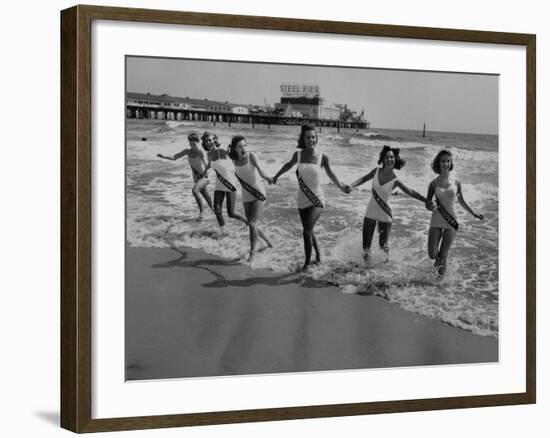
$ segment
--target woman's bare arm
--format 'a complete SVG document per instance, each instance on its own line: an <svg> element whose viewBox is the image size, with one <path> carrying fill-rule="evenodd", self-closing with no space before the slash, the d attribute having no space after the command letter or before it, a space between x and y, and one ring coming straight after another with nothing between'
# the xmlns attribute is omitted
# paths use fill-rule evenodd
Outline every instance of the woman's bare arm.
<svg viewBox="0 0 550 438"><path fill-rule="evenodd" d="M321 162L321 164L325 171L327 175L332 182L340 188L340 190L344 191L349 193L351 191L351 187L349 185L343 184L339 181L338 177L335 175L330 166L329 157L325 154L324 153Z"/></svg>
<svg viewBox="0 0 550 438"><path fill-rule="evenodd" d="M282 167L273 178L273 184L276 184L279 177L290 170L297 162L297 152L295 152L292 157L290 161L284 164Z"/></svg>
<svg viewBox="0 0 550 438"><path fill-rule="evenodd" d="M457 186L457 197L459 202L461 206L473 216L477 218L478 219L483 220L484 218L483 214L478 214L473 211L464 198L462 190L461 183L458 181L456 182Z"/></svg>
<svg viewBox="0 0 550 438"><path fill-rule="evenodd" d="M251 162L253 165L257 170L260 176L265 180L271 183L272 179L264 172L260 165L259 160L256 155L257 154L251 153L249 153L250 158Z"/></svg>
<svg viewBox="0 0 550 438"><path fill-rule="evenodd" d="M191 149L185 149L181 151L172 156L167 156L159 153L158 155L156 156L160 158L169 160L174 161L185 156L189 154L190 150Z"/></svg>
<svg viewBox="0 0 550 438"><path fill-rule="evenodd" d="M433 211L436 209L436 205L432 199L435 193L435 190L433 180L429 185L427 195L426 194L426 199L425 206L428 210Z"/></svg>
<svg viewBox="0 0 550 438"><path fill-rule="evenodd" d="M428 199L420 194L420 193L412 189L410 189L406 186L399 180L395 180L395 185L400 188L403 192L412 197L424 203L428 203Z"/></svg>
<svg viewBox="0 0 550 438"><path fill-rule="evenodd" d="M375 174L377 169L375 168L367 174L353 182L351 185L352 189L353 188L357 187L367 182L373 178Z"/></svg>

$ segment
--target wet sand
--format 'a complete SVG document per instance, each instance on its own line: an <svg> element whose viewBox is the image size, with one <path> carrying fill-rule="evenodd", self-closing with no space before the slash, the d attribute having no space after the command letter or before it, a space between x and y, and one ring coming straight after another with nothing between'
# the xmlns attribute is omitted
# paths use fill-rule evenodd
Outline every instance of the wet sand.
<svg viewBox="0 0 550 438"><path fill-rule="evenodd" d="M126 352L126 379L131 380L351 369L494 362L498 360L498 339L479 336L405 310L379 297L344 294L336 287L312 280L305 280L296 274L280 274L267 270L254 270L235 261L229 261L189 248L128 248L126 255L126 305L125 322Z"/></svg>

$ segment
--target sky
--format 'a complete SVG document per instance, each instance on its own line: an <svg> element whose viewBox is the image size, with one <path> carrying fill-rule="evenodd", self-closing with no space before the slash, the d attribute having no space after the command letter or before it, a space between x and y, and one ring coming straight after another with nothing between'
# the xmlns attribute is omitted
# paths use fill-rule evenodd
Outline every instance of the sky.
<svg viewBox="0 0 550 438"><path fill-rule="evenodd" d="M160 58L127 57L127 91L204 99L227 101L234 103L264 105L265 101L271 106L280 100L280 87L281 83L313 84L318 85L327 105L347 104L350 109L359 112L363 111L372 128L406 129L421 130L425 122L427 130L436 131L493 134L498 134L498 75L375 69L344 67L297 65Z"/></svg>

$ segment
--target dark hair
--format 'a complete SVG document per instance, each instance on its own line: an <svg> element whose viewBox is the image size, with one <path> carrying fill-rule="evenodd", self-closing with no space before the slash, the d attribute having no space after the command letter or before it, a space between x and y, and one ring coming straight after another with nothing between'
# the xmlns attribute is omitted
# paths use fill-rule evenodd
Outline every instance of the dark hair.
<svg viewBox="0 0 550 438"><path fill-rule="evenodd" d="M238 157L236 149L237 145L241 140L245 140L246 141L245 137L241 135L237 135L237 136L232 137L231 144L228 146L229 156L232 160L236 160Z"/></svg>
<svg viewBox="0 0 550 438"><path fill-rule="evenodd" d="M400 157L400 148L392 148L388 145L384 145L382 150L379 155L379 158L377 163L380 164L384 167L384 160L387 153L391 151L394 155L395 159L394 169L398 170L405 166L405 160Z"/></svg>
<svg viewBox="0 0 550 438"><path fill-rule="evenodd" d="M195 132L191 132L187 137L189 141L193 140L198 141L200 141L199 135Z"/></svg>
<svg viewBox="0 0 550 438"><path fill-rule="evenodd" d="M451 165L449 171L453 171L454 165L452 158L452 153L449 151L444 149L439 152L438 153L431 164L432 169L435 173L440 174L441 172L441 163L440 163L442 155L449 155L451 158Z"/></svg>
<svg viewBox="0 0 550 438"><path fill-rule="evenodd" d="M214 145L217 148L219 148L221 145L220 141L218 140L218 136L215 134L211 134Z"/></svg>
<svg viewBox="0 0 550 438"><path fill-rule="evenodd" d="M201 137L201 140L203 148L207 151L209 151L213 148L211 147L206 145L205 142L206 138L210 137L214 137L213 136L209 131L204 131Z"/></svg>
<svg viewBox="0 0 550 438"><path fill-rule="evenodd" d="M317 140L317 133L315 127L315 126L308 124L304 124L301 126L301 130L300 135L298 139L298 143L297 147L301 149L303 149L306 147L305 143L305 139L304 137L306 132L309 131L314 131L316 136L316 142Z"/></svg>

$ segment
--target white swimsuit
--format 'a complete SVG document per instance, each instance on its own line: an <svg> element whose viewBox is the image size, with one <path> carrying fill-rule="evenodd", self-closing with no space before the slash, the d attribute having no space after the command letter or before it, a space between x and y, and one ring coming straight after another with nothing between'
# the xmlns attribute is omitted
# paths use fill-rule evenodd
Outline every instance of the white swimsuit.
<svg viewBox="0 0 550 438"><path fill-rule="evenodd" d="M324 208L324 194L321 185L321 180L322 172L321 163L323 154L318 152L318 159L316 163L302 163L300 160L302 151L298 151L297 161L298 161L297 175L299 184L298 197L297 203L299 209L302 209L314 206Z"/></svg>
<svg viewBox="0 0 550 438"><path fill-rule="evenodd" d="M216 160L211 162L211 166L214 170L216 174L216 178L215 191L231 192L235 192L237 189L237 181L235 175L235 169L232 161L228 158L219 158Z"/></svg>
<svg viewBox="0 0 550 438"><path fill-rule="evenodd" d="M433 184L436 200L440 202L443 208L456 220L456 215L454 206L457 195L457 181L449 181L449 186L446 188L438 187L435 181ZM452 229L453 227L442 215L438 209L433 211L430 223L430 228L435 228Z"/></svg>
<svg viewBox="0 0 550 438"><path fill-rule="evenodd" d="M251 162L250 153L247 158L247 162L243 166L235 165L235 174L241 185L242 198L243 202L264 201L266 200L266 192L264 187L260 180L259 174L255 166Z"/></svg>
<svg viewBox="0 0 550 438"><path fill-rule="evenodd" d="M392 216L388 212L384 210L376 199L376 195L387 207L393 188L396 177L382 185L380 184L378 175L380 168L378 168L375 173L372 184L372 195L367 206L365 217L382 222L392 222Z"/></svg>

